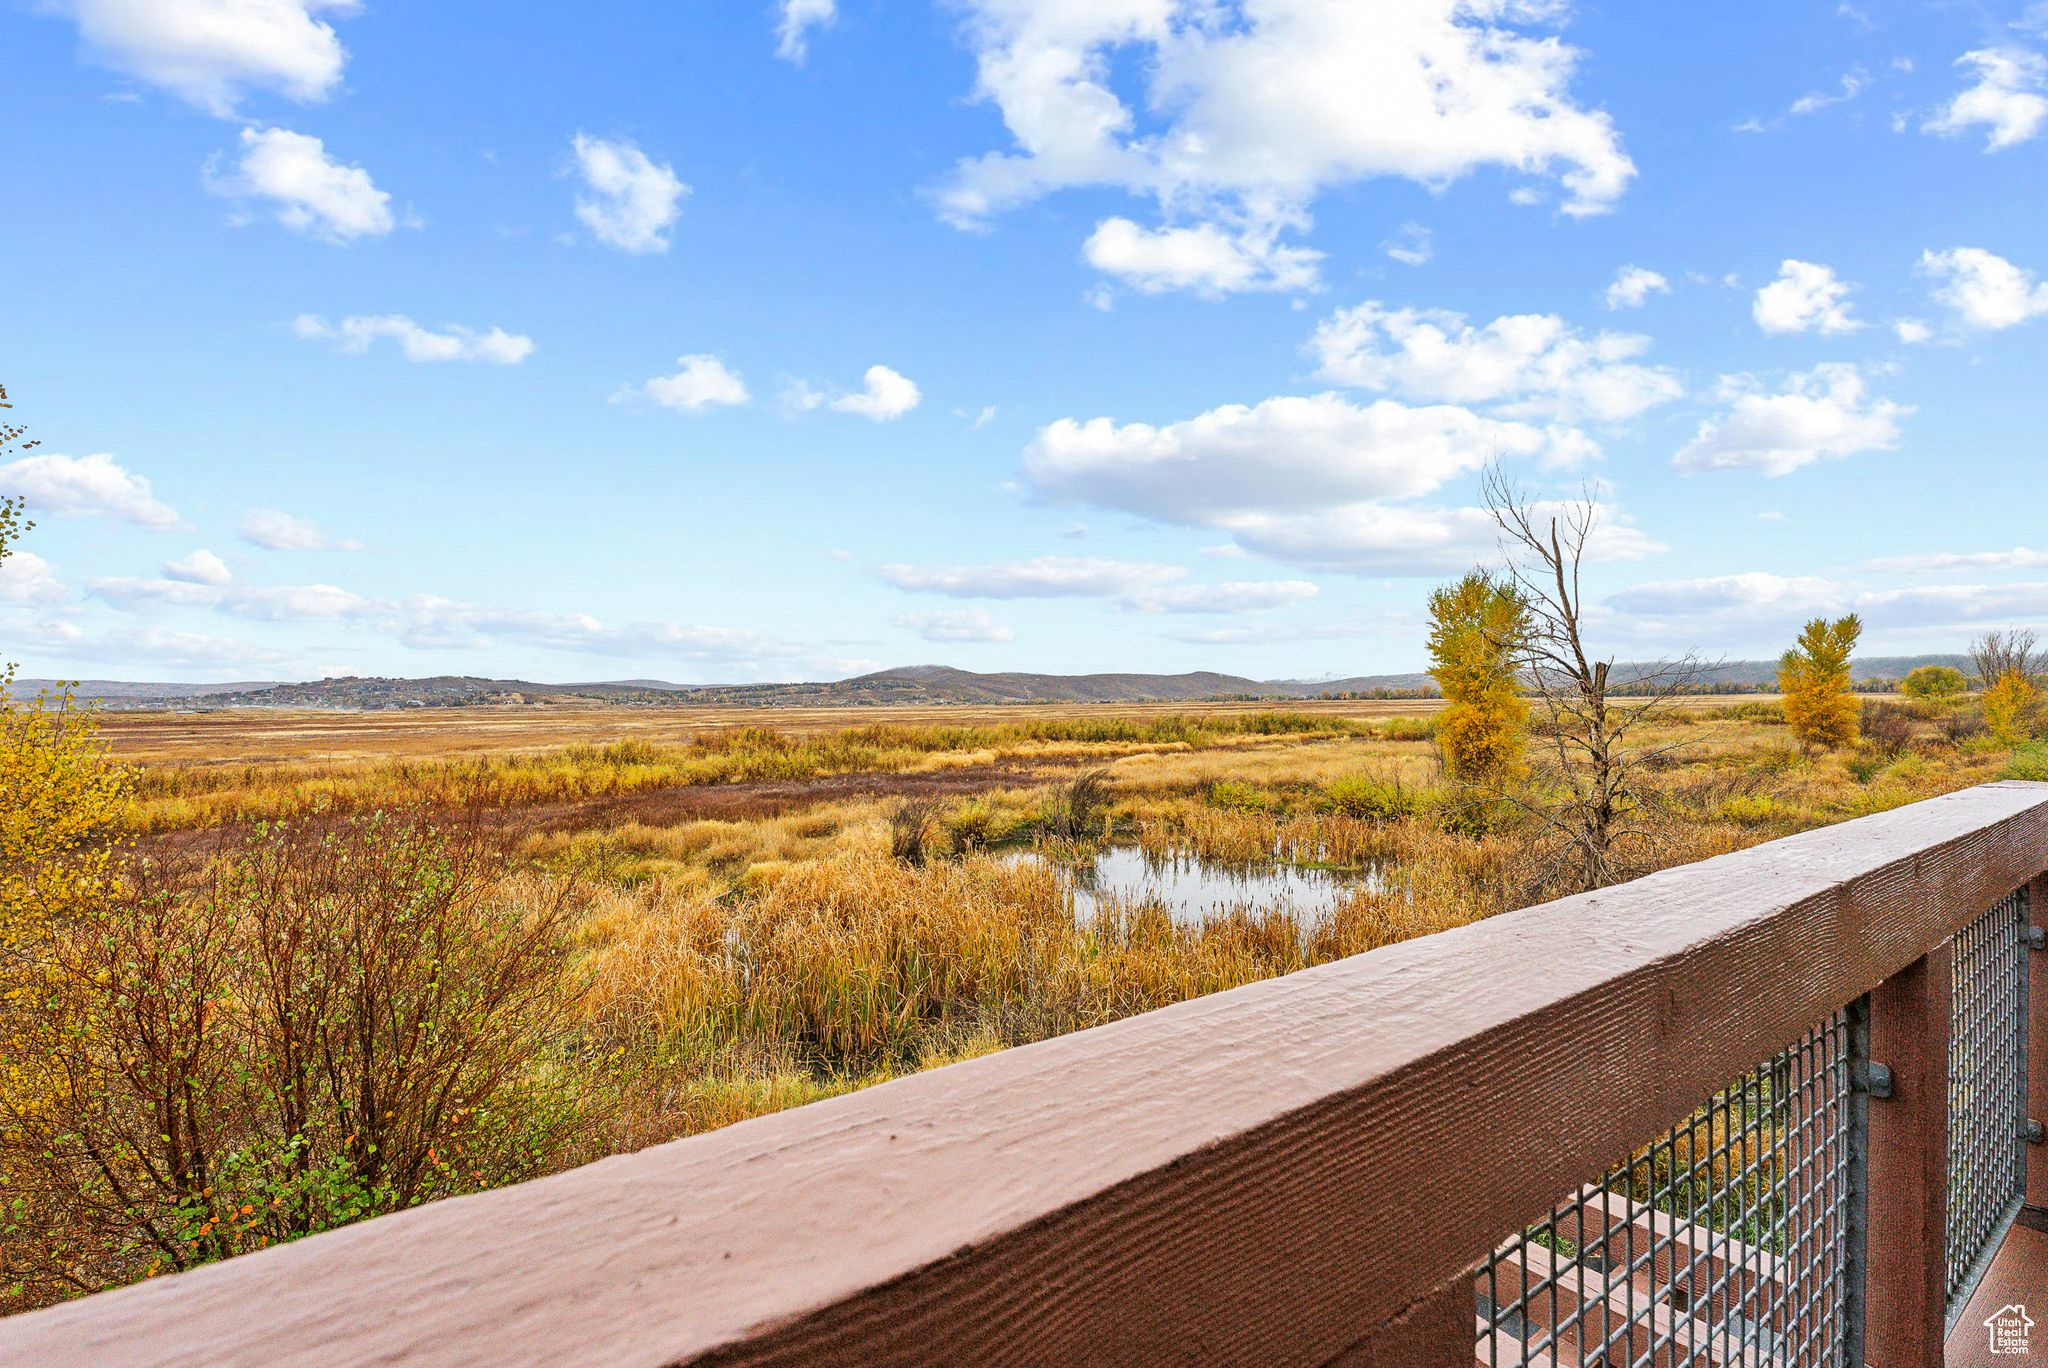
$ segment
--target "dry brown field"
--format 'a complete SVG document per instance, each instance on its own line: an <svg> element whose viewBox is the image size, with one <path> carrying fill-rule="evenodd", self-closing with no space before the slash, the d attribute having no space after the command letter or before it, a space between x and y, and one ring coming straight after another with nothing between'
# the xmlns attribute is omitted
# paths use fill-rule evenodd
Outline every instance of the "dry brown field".
<svg viewBox="0 0 2048 1368"><path fill-rule="evenodd" d="M1308 715L1359 718L1424 715L1442 705L1430 700L1138 703L1134 704L803 708L675 707L481 707L348 712L317 710L128 711L103 713L100 729L117 757L127 761L194 765L302 760L350 760L524 753L577 744L603 745L629 740L675 745L705 732L760 726L799 734L878 724L901 726L996 726L1050 719L1095 718L1142 720L1190 714L1229 716L1284 710Z"/></svg>

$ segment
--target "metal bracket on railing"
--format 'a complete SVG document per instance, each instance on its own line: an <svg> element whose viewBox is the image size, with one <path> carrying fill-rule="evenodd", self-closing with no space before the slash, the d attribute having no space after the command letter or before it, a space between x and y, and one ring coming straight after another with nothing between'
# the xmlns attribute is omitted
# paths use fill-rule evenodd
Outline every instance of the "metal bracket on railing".
<svg viewBox="0 0 2048 1368"><path fill-rule="evenodd" d="M2040 1145L2048 1138L2048 1129L2041 1120L2033 1118L2024 1118L2019 1127L2020 1139L2028 1144Z"/></svg>
<svg viewBox="0 0 2048 1368"><path fill-rule="evenodd" d="M2029 926L2025 931L2026 943L2032 950L2039 950L2048 949L2048 927L2038 926Z"/></svg>
<svg viewBox="0 0 2048 1368"><path fill-rule="evenodd" d="M1870 1098L1880 1100L1887 1100L1893 1097L1893 1079L1892 1072L1888 1065L1875 1061L1869 1061L1866 1066L1865 1090Z"/></svg>

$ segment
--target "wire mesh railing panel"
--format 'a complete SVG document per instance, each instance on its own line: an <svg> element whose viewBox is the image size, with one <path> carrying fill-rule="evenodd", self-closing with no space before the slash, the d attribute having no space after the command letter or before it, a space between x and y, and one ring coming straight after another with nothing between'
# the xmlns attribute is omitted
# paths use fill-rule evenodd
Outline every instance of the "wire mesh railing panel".
<svg viewBox="0 0 2048 1368"><path fill-rule="evenodd" d="M1957 933L1952 942L1953 1005L1949 1059L1949 1166L1946 1241L1946 1289L1952 1307L1967 1293L1975 1268L2022 1201L2026 1174L2021 1139L2025 1043L2024 976L2027 972L2027 893L2024 888L2000 901Z"/></svg>
<svg viewBox="0 0 2048 1368"><path fill-rule="evenodd" d="M1512 1365L1646 1365L1713 1364L1834 1365L1844 1362L1848 1331L1848 1254L1852 1213L1851 1029L1843 1011L1727 1087L1691 1117L1625 1159L1498 1248L1477 1272L1477 1364L1484 1368Z"/></svg>

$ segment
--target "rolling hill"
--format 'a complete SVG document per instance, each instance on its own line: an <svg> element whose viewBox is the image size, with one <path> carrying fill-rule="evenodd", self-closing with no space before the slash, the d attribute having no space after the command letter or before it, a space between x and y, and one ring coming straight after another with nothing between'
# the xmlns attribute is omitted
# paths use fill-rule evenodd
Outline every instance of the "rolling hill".
<svg viewBox="0 0 2048 1368"><path fill-rule="evenodd" d="M405 708L560 705L677 706L912 706L1124 703L1410 695L1432 687L1426 673L1405 672L1322 680L1260 680L1217 672L1084 674L978 673L940 665L916 665L885 670L837 681L690 686L643 679L560 684L466 676L332 678L306 682L252 682L194 684L85 681L74 686L77 696L115 710L270 708L371 711ZM1719 662L1699 669L1697 683L1723 690L1769 690L1775 685L1776 661ZM1894 680L1922 664L1945 664L1969 671L1968 658L1956 655L1870 657L1856 662L1857 680ZM1650 667L1625 663L1615 666L1615 678L1624 685ZM52 680L16 680L15 696L29 696Z"/></svg>

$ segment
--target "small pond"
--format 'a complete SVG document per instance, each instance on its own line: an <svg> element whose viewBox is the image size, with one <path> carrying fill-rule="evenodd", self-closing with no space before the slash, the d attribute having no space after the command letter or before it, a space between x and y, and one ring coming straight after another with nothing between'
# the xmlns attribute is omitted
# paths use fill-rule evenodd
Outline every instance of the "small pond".
<svg viewBox="0 0 2048 1368"><path fill-rule="evenodd" d="M1307 923L1329 915L1351 890L1374 887L1378 874L1369 868L1335 869L1272 863L1244 867L1205 862L1190 856L1152 857L1136 846L1107 846L1077 865L1051 860L1037 852L1020 852L1015 859L1050 863L1069 882L1078 919L1091 917L1104 904L1127 909L1151 902L1164 906L1177 921L1194 925L1231 912L1288 910Z"/></svg>

